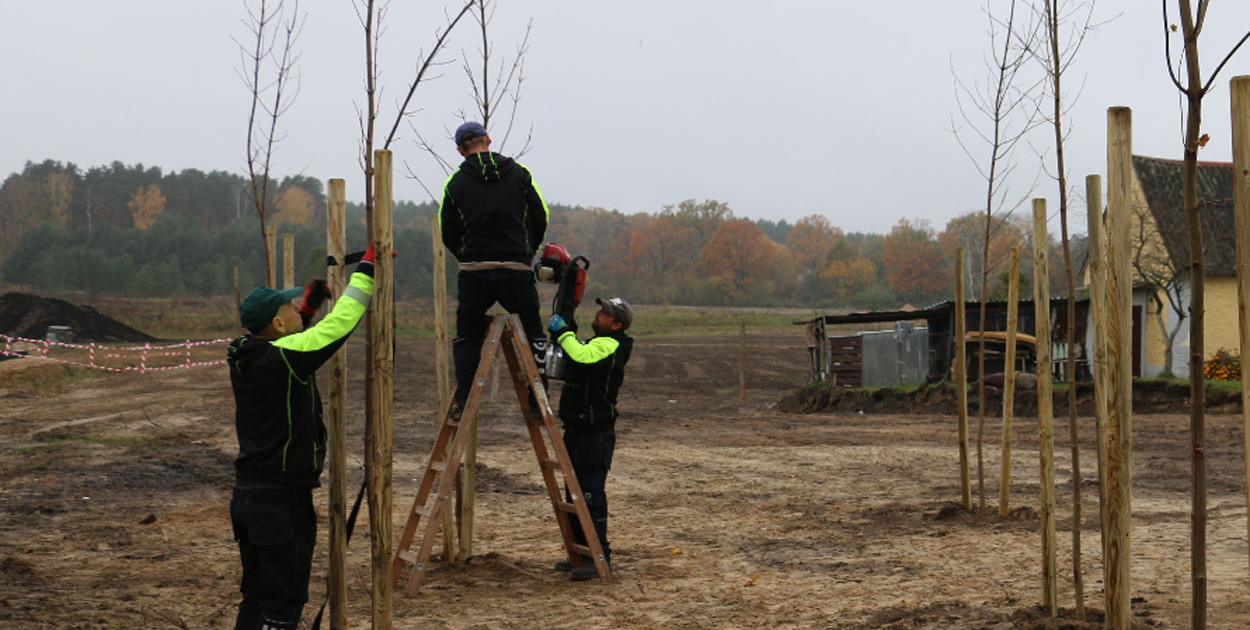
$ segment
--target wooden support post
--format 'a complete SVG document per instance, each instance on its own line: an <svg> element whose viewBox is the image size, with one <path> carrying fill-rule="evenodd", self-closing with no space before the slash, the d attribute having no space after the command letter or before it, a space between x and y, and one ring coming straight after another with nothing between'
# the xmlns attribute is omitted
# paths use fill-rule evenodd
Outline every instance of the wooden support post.
<svg viewBox="0 0 1250 630"><path fill-rule="evenodd" d="M1106 558L1106 494L1107 482L1106 475L1105 430L1107 426L1106 396L1108 386L1106 312L1107 307L1102 179L1100 175L1093 174L1086 177L1088 241L1087 267L1089 273L1091 325L1088 335L1092 340L1091 345L1093 362L1091 373L1094 380L1094 410L1097 442L1101 550Z"/></svg>
<svg viewBox="0 0 1250 630"><path fill-rule="evenodd" d="M235 300L236 311L241 304L241 298L239 278L239 272L238 265L233 265L233 273Z"/></svg>
<svg viewBox="0 0 1250 630"><path fill-rule="evenodd" d="M1054 484L1054 437L1051 360L1051 331L1049 291L1048 258L1049 243L1046 225L1046 204L1044 199L1033 199L1034 301L1037 347L1037 409L1039 425L1040 489L1043 571L1043 604L1053 617L1057 616L1057 575Z"/></svg>
<svg viewBox="0 0 1250 630"><path fill-rule="evenodd" d="M442 240L440 218L436 215L431 218L431 230L433 262L432 268L434 299L435 368L438 410L436 424L445 416L450 405L451 395L449 382L449 360L446 277L445 270L446 250ZM442 523L444 536L444 559L449 560L457 554L453 538L454 524L454 515L451 510L444 510Z"/></svg>
<svg viewBox="0 0 1250 630"><path fill-rule="evenodd" d="M1237 76L1230 81L1231 100L1233 160L1233 192L1236 238L1237 245L1236 256L1239 298L1240 344L1240 365L1242 377L1242 404L1244 452L1246 471L1250 471L1250 391L1247 387L1246 375L1250 374L1250 311L1246 304L1250 297L1250 220L1250 76ZM1246 485L1247 506L1250 506L1250 485ZM1250 534L1250 514L1247 515L1248 534Z"/></svg>
<svg viewBox="0 0 1250 630"><path fill-rule="evenodd" d="M333 630L345 630L347 626L346 613L346 552L348 540L346 530L346 347L344 344L330 360L328 425L329 441L327 456L329 473L329 576L328 580L329 628ZM335 178L328 181L327 214L327 253L336 263L327 268L327 280L336 299L342 296L346 285L345 252L345 180Z"/></svg>
<svg viewBox="0 0 1250 630"><path fill-rule="evenodd" d="M283 235L283 288L291 288L296 286L296 282L294 272L294 234L288 233Z"/></svg>
<svg viewBox="0 0 1250 630"><path fill-rule="evenodd" d="M999 515L1006 516L1009 508L1014 410L1016 343L1018 320L1019 286L1019 269L1020 247L1011 248L1009 269L1005 361L1002 406L1003 404L1002 445L999 508Z"/></svg>
<svg viewBox="0 0 1250 630"><path fill-rule="evenodd" d="M267 257L266 280L266 286L273 288L277 288L276 232L274 226L265 226L264 233Z"/></svg>
<svg viewBox="0 0 1250 630"><path fill-rule="evenodd" d="M1107 304L1106 320L1108 384L1106 400L1107 416L1105 436L1107 514L1103 524L1105 531L1104 580L1106 627L1110 630L1130 630L1132 621L1130 568L1132 355L1132 330L1131 295L1132 277L1130 236L1133 170L1131 159L1132 135L1131 109L1123 106L1108 109L1108 209L1105 267Z"/></svg>
<svg viewBox="0 0 1250 630"><path fill-rule="evenodd" d="M393 239L392 153L388 150L376 150L375 155L375 202L372 241L375 250L374 271L374 290L370 312L372 337L370 362L373 374L369 395L371 402L371 413L368 421L372 427L370 444L371 466L367 472L372 546L372 606L374 630L390 630L392 617L393 586L391 580L392 538L392 423L391 410L393 398L393 263L392 259Z"/></svg>
<svg viewBox="0 0 1250 630"><path fill-rule="evenodd" d="M966 347L966 328L965 311L963 249L955 248L955 322L952 338L955 348L954 383L957 399L960 479L962 509L968 510L972 509L969 452L969 437L967 408Z"/></svg>
<svg viewBox="0 0 1250 630"><path fill-rule="evenodd" d="M740 342L739 365L739 383L740 405L744 407L747 405L746 374L746 339L747 341L745 319L740 324Z"/></svg>

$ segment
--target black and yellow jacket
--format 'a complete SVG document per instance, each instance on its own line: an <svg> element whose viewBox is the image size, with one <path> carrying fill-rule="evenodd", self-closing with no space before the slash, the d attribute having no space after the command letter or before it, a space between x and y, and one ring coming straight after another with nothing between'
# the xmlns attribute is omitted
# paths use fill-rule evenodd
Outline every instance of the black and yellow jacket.
<svg viewBox="0 0 1250 630"><path fill-rule="evenodd" d="M343 295L336 302L331 312L315 325L303 331L272 340L246 335L230 343L227 359L236 406L236 428L239 444L239 455L235 462L236 480L316 488L324 464L327 433L322 417L322 406L315 380L315 371L328 360L346 340L365 312L374 286L373 277L358 271L353 273Z"/></svg>
<svg viewBox="0 0 1250 630"><path fill-rule="evenodd" d="M616 406L618 392L624 380L624 368L632 352L633 339L622 331L593 337L583 344L578 340L575 333L570 330L560 334L557 341L565 353L567 360L558 413L567 433L586 433L613 430L618 413Z"/></svg>
<svg viewBox="0 0 1250 630"><path fill-rule="evenodd" d="M528 168L512 159L493 152L478 152L468 156L459 167L445 182L443 198L439 210L439 219L444 244L461 263L493 261L529 263L544 241L549 217L549 210Z"/></svg>

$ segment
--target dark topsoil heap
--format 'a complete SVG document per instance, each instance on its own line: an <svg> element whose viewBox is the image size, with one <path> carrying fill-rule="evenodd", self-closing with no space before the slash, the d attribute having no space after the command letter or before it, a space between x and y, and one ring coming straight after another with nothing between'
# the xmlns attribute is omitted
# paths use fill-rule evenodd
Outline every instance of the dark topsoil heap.
<svg viewBox="0 0 1250 630"><path fill-rule="evenodd" d="M90 307L79 307L63 300L20 293L8 293L0 297L0 333L11 336L33 339L46 338L48 326L67 326L72 330L74 341L115 342L138 342L157 341L155 338L104 315Z"/></svg>

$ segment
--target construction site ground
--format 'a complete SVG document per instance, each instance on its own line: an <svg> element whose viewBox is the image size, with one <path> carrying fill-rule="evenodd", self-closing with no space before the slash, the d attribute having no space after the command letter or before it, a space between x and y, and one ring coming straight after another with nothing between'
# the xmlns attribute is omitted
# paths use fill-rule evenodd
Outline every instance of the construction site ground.
<svg viewBox="0 0 1250 630"><path fill-rule="evenodd" d="M491 383L481 419L473 558L464 564L436 561L418 595L393 597L394 628L778 628L1098 628L1103 604L1094 422L1080 418L1081 562L1088 622L1076 622L1072 557L1072 462L1066 417L1056 419L1058 620L1041 607L1043 590L1036 418L1016 418L1008 515L998 516L1001 421L992 416L982 430L972 408L972 511L962 511L956 416L942 412L884 413L842 409L812 413L783 412L777 403L808 380L807 355L802 330L748 337L745 405L740 399L738 336L639 336L621 397L618 447L609 485L615 583L573 583L550 567L564 551L511 386ZM7 629L232 628L240 570L227 512L235 444L232 403L225 366L142 373L88 373L38 359L0 361L0 626ZM1190 627L1190 443L1187 414L1140 414L1133 419L1132 586L1134 628ZM1208 417L1209 526L1207 542L1209 628L1250 628L1250 588L1240 416L1215 412ZM433 341L400 338L394 384L394 533L402 528L437 428ZM371 627L370 524L365 511L348 553L349 628ZM349 486L358 487L363 476L363 334L349 342ZM321 523L307 621L322 601L327 564L326 490L316 492Z"/></svg>

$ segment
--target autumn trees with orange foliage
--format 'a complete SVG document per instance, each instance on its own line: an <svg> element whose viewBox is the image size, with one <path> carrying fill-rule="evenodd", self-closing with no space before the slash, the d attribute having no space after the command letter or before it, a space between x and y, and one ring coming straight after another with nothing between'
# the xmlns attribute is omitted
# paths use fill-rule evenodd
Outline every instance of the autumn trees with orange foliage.
<svg viewBox="0 0 1250 630"><path fill-rule="evenodd" d="M621 294L640 304L803 306L818 308L897 308L908 302L923 305L950 298L952 249L982 239L980 224L966 216L953 218L939 234L923 221L902 220L887 234L846 233L835 225L837 215L809 214L793 224L736 217L728 205L719 201L689 199L651 213L626 214L601 208L572 208L553 203L547 238L591 259L590 294ZM247 256L226 245L255 227L239 228L240 223L256 222L247 197L248 180L236 175L190 169L179 172L115 163L81 172L75 165L46 161L10 175L0 187L0 256L40 251L51 243L71 249L77 264L4 265L5 281L37 287L129 292L122 272L85 277L72 269L103 269L140 264L154 280L135 290L144 294L217 291L232 285L229 269ZM272 184L279 191L269 218L283 231L297 234L298 265L324 265L321 239L312 236L324 226L324 198L320 180L296 175ZM399 201L395 208L396 241L407 252L395 273L401 295L420 297L429 280L428 224L435 207ZM1003 220L991 236L991 271L1012 243L1026 243L1027 235L1015 222ZM185 281L157 284L162 264L186 277ZM138 253L150 247L155 251L179 251L179 259L145 258ZM349 229L363 229L362 210L349 203ZM155 247L161 239L177 241L177 247ZM28 238L27 233L40 226L50 227ZM968 261L971 272L979 268L979 261ZM244 261L243 271L248 274L252 263ZM108 230L107 239L94 235Z"/></svg>

